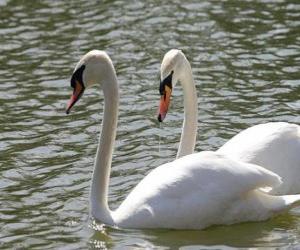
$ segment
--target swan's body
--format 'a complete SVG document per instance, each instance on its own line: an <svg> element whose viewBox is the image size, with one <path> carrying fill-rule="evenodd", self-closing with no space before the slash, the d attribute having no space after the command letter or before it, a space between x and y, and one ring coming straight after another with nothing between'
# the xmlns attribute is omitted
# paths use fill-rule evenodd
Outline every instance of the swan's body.
<svg viewBox="0 0 300 250"><path fill-rule="evenodd" d="M271 122L265 124L257 125L247 129L236 135L217 151L234 159L246 162L260 165L276 173L282 177L283 184L273 189L270 194L293 194L300 193L300 125L280 122ZM190 65L188 61L182 52L178 50L171 50L165 56L162 64L161 73L161 80L165 79L168 72L172 69L174 70L171 86L177 82L175 81L180 81L183 88L184 98L184 124L178 151L177 158L193 153L195 145L197 132L197 107L190 103L197 103L197 99L194 82ZM166 112L163 111L163 118Z"/></svg>
<svg viewBox="0 0 300 250"><path fill-rule="evenodd" d="M272 187L280 184L279 176L261 167L229 159L221 154L210 152L205 152L189 155L163 165L150 172L133 190L117 210L111 211L108 206L107 196L113 148L116 134L118 110L118 86L115 72L112 62L105 52L99 51L91 51L84 56L77 65L71 81L74 91L68 106L67 112L80 97L87 86L97 83L101 83L104 94L104 100L105 104L101 136L96 156L91 188L91 213L97 219L109 225L127 228L151 228L200 229L215 224L230 224L245 221L255 221L264 220L297 204L300 200L300 195L282 196L272 196L259 191L258 188L268 186Z"/></svg>
<svg viewBox="0 0 300 250"><path fill-rule="evenodd" d="M264 220L279 212L288 208L293 200L299 200L300 196L273 196L267 195L256 189L262 187L279 185L281 182L278 176L261 167L231 160L219 154L207 151L186 156L158 167L147 175L134 189L120 206L113 214L114 223L122 227L145 228L179 228L200 229L211 225L222 224L231 224L246 221L257 221Z"/></svg>

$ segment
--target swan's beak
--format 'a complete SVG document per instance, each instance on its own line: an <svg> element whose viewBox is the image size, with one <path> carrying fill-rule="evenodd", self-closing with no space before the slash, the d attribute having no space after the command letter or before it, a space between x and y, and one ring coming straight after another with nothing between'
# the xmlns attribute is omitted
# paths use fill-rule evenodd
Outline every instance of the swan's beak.
<svg viewBox="0 0 300 250"><path fill-rule="evenodd" d="M66 113L69 114L71 109L74 105L80 98L82 95L84 91L84 87L83 84L82 84L78 81L76 81L75 84L74 91L73 89L73 94L72 94L68 104L67 107Z"/></svg>
<svg viewBox="0 0 300 250"><path fill-rule="evenodd" d="M158 121L161 122L163 121L166 116L170 102L171 92L172 94L172 89L166 85L165 86L165 90L164 95L161 95L159 107L158 112Z"/></svg>

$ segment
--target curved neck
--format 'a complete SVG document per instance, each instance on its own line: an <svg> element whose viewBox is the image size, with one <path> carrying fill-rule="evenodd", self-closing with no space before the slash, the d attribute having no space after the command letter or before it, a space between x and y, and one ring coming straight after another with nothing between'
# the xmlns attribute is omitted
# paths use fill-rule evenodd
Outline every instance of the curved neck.
<svg viewBox="0 0 300 250"><path fill-rule="evenodd" d="M91 211L93 216L105 223L110 224L114 224L111 215L111 211L109 210L107 196L108 198L108 192L110 173L111 168L112 156L116 134L118 114L118 104L119 100L118 87L115 71L113 70L107 80L103 82L104 102L104 112L102 125L102 129L101 133L95 161L94 170L92 179L91 194Z"/></svg>
<svg viewBox="0 0 300 250"><path fill-rule="evenodd" d="M191 67L187 60L183 68L183 76L181 81L180 81L183 88L184 108L184 119L181 137L179 146L177 154L177 158L193 153L196 141L197 130L198 116L198 109L197 94L193 77Z"/></svg>

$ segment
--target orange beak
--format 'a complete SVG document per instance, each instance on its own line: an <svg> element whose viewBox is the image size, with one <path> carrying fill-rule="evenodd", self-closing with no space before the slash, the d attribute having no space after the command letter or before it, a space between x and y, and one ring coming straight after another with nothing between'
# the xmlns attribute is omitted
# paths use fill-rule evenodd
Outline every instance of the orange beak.
<svg viewBox="0 0 300 250"><path fill-rule="evenodd" d="M158 112L158 121L161 122L163 121L166 116L169 107L171 94L172 90L170 87L166 86L165 87L165 91L164 95L161 95L159 107Z"/></svg>
<svg viewBox="0 0 300 250"><path fill-rule="evenodd" d="M66 113L69 114L71 109L74 105L80 98L82 95L84 91L84 86L78 81L76 81L75 84L74 90L68 103Z"/></svg>

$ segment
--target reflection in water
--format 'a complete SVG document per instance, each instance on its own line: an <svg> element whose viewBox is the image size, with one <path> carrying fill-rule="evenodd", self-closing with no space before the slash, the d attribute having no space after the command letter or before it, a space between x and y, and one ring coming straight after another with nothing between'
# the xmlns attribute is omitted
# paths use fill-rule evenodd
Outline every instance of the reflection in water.
<svg viewBox="0 0 300 250"><path fill-rule="evenodd" d="M153 168L175 158L182 124L182 97L180 87L175 88L171 109L163 126L159 128L156 118L160 63L165 52L172 48L178 48L184 51L192 65L198 92L200 116L196 150L214 150L239 131L255 124L270 121L286 121L300 123L299 111L300 31L299 27L300 3L291 0L285 1L202 1L198 3L190 1L176 1L163 3L154 1L136 1L129 3L121 1L33 1L0 0L0 43L1 47L0 64L6 66L0 69L0 180L1 194L0 201L1 249L24 248L60 248L77 249L104 243L105 247L156 246L172 247L185 246L276 246L295 245L299 240L299 218L288 214L263 223L250 223L227 227L216 227L201 231L152 231L103 229L107 236L89 227L89 187L103 109L101 96L96 89L87 90L86 97L79 102L75 113L65 116L65 106L70 94L69 79L76 62L87 51L93 49L103 49L108 52L116 66L121 92L118 133L113 163L109 197L111 209L116 208L133 187Z"/></svg>

